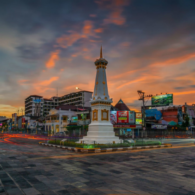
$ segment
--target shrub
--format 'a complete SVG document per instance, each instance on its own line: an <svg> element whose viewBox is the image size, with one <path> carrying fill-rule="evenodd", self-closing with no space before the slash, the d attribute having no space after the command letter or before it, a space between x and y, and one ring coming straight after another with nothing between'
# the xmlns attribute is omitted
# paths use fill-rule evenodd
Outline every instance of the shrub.
<svg viewBox="0 0 195 195"><path fill-rule="evenodd" d="M87 144L77 143L73 141L65 141L63 142L59 140L50 140L49 143L52 144L67 146L73 147L86 148L118 148L123 147L138 146L155 145L161 145L161 142L157 141L143 141L139 140L134 143L126 143L128 142L113 144Z"/></svg>

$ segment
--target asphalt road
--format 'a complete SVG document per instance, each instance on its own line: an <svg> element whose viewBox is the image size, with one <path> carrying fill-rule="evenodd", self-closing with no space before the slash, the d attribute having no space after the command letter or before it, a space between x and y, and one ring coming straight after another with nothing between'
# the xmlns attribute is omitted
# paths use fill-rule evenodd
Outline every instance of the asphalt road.
<svg viewBox="0 0 195 195"><path fill-rule="evenodd" d="M177 195L195 194L195 145L185 147L177 146L174 148L158 149L136 150L130 151L99 154L83 154L70 152L59 148L47 147L39 145L37 140L11 138L4 141L0 141L0 195L10 194L11 195L28 194L26 195L51 194L57 195L64 194L94 195L109 194L132 194L147 195L152 194L156 195L160 194Z"/></svg>

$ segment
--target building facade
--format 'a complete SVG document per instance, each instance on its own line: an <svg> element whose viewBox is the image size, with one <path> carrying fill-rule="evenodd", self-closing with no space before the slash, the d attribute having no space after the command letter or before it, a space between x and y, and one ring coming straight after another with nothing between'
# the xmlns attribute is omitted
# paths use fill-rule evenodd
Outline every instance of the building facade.
<svg viewBox="0 0 195 195"><path fill-rule="evenodd" d="M78 106L89 107L90 105L89 101L92 96L92 92L86 91L80 91L78 92L72 93L65 95L61 97L57 97L55 96L49 99L45 98L44 98L41 96L35 95L31 95L25 99L25 115L28 116L45 116L49 114L50 110L60 105L71 105Z"/></svg>
<svg viewBox="0 0 195 195"><path fill-rule="evenodd" d="M72 105L79 106L90 107L90 102L89 102L92 97L92 92L86 91L81 91L73 93L72 93L65 95L61 97L59 97L59 105Z"/></svg>
<svg viewBox="0 0 195 195"><path fill-rule="evenodd" d="M49 113L50 114L46 116L45 127L45 129L46 131L52 133L50 134L55 134L55 133L67 131L66 127L71 124L73 124L74 125L76 130L80 130L82 129L77 129L82 125L88 125L90 122L90 107L85 107L70 105L62 105L55 108L56 109L51 109ZM81 116L84 115L85 115L85 117ZM78 134L81 134L81 130L80 133ZM78 127L78 128L76 127L77 125Z"/></svg>
<svg viewBox="0 0 195 195"><path fill-rule="evenodd" d="M43 108L44 100L42 96L35 95L31 95L25 99L25 115L28 116L43 116Z"/></svg>

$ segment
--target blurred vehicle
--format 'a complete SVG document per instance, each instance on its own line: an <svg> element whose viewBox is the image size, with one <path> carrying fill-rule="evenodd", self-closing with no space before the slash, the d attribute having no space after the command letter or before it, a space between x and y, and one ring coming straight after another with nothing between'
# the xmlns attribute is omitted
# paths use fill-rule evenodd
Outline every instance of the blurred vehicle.
<svg viewBox="0 0 195 195"><path fill-rule="evenodd" d="M65 132L58 132L54 134L54 136L58 136L61 137L69 135L64 131Z"/></svg>

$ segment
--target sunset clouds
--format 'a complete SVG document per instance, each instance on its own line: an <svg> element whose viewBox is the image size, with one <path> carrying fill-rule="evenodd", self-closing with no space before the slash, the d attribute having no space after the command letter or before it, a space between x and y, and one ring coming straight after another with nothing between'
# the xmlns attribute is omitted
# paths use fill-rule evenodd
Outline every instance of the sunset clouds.
<svg viewBox="0 0 195 195"><path fill-rule="evenodd" d="M76 86L84 90L93 91L96 71L94 61L98 58L101 45L103 46L103 57L108 60L107 75L109 94L116 104L120 98L132 109L136 110L140 109L141 103L138 99L137 90L144 90L147 94L174 93L174 104L179 105L186 103L184 102L194 103L195 85L195 20L194 16L195 2L187 0L183 1L145 0L136 1L132 0L98 0L58 1L48 0L46 7L44 1L33 0L33 4L31 1L20 0L17 4L10 0L2 0L0 8L0 55L1 60L0 65L0 115L11 116L11 113L24 106L24 99L31 94L41 95L47 98L55 97L57 87L60 96L75 91Z"/></svg>
<svg viewBox="0 0 195 195"><path fill-rule="evenodd" d="M46 63L46 67L49 68L53 68L54 67L57 60L59 60L59 52L61 51L58 50L56 51L55 51L50 54L50 58L49 59Z"/></svg>

